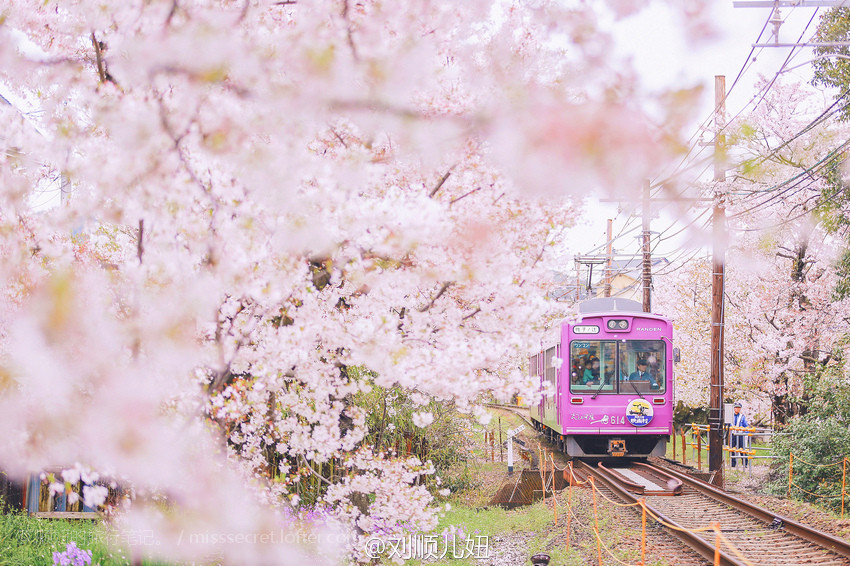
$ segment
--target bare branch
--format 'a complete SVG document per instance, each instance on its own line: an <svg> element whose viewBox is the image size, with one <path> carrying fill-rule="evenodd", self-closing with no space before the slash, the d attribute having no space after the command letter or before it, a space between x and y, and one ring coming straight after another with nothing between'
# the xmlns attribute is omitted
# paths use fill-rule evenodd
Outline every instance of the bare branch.
<svg viewBox="0 0 850 566"><path fill-rule="evenodd" d="M91 35L91 42L95 51L96 59L96 64L100 83L105 83L107 80L107 75L103 59L102 46L96 38L95 34L92 30Z"/></svg>
<svg viewBox="0 0 850 566"><path fill-rule="evenodd" d="M302 463L306 466L309 471L324 483L331 486L331 482L326 478L314 470L306 458L302 458Z"/></svg>
<svg viewBox="0 0 850 566"><path fill-rule="evenodd" d="M449 282L444 283L440 290L427 306L419 309L420 312L424 312L428 311L453 283L453 282L449 281Z"/></svg>
<svg viewBox="0 0 850 566"><path fill-rule="evenodd" d="M481 308L477 307L472 313L463 317L462 320L467 320L473 317L479 313L481 312Z"/></svg>
<svg viewBox="0 0 850 566"><path fill-rule="evenodd" d="M477 187L471 191L468 192L461 196L451 200L449 204L452 205L462 199L480 190L481 188L482 187Z"/></svg>
<svg viewBox="0 0 850 566"><path fill-rule="evenodd" d="M432 191L428 194L429 198L433 198L435 195L441 188L451 174L456 165L453 165L441 178L437 184Z"/></svg>
<svg viewBox="0 0 850 566"><path fill-rule="evenodd" d="M346 23L347 41L352 52L353 57L355 61L359 61L359 56L353 38L352 27L351 22L349 18L349 0L343 0L344 2L342 16Z"/></svg>
<svg viewBox="0 0 850 566"><path fill-rule="evenodd" d="M170 24L179 7L178 0L172 0L172 4L168 14L164 23L164 27L168 27Z"/></svg>
<svg viewBox="0 0 850 566"><path fill-rule="evenodd" d="M331 131L334 135L346 149L348 149L348 145L342 136L333 128L331 128Z"/></svg>
<svg viewBox="0 0 850 566"><path fill-rule="evenodd" d="M137 255L140 265L143 261L144 247L144 219L139 219L139 228L137 244Z"/></svg>
<svg viewBox="0 0 850 566"><path fill-rule="evenodd" d="M774 329L779 330L779 329L772 319L767 316L767 314L763 314L763 315L765 319Z"/></svg>

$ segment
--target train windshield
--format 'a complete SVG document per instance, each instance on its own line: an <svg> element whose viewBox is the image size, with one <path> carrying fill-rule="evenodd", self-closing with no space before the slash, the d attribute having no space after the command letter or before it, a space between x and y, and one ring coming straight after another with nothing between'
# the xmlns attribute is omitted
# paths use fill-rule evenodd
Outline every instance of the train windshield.
<svg viewBox="0 0 850 566"><path fill-rule="evenodd" d="M662 393L666 390L665 353L665 343L661 340L631 340L620 344L619 352L620 384L619 388L622 393L636 392L645 393Z"/></svg>
<svg viewBox="0 0 850 566"><path fill-rule="evenodd" d="M661 340L631 340L627 341L582 340L570 342L570 391L576 393L596 393L603 394L620 393L625 394L662 393L666 391L665 352L665 343Z"/></svg>

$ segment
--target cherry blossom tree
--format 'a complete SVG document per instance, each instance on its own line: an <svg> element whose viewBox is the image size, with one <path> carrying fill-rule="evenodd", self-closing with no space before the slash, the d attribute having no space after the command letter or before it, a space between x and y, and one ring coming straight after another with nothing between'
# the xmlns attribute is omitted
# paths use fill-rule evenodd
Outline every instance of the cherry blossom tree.
<svg viewBox="0 0 850 566"><path fill-rule="evenodd" d="M552 244L577 213L574 201L595 190L625 195L678 150L683 105L672 105L661 129L640 110L635 75L611 54L597 14L608 7L556 2L394 2L233 0L13 1L2 5L0 80L16 104L3 106L0 276L4 287L0 341L0 463L14 475L54 466L97 470L133 487L137 497L117 520L124 528L154 531L158 544L149 550L173 559L193 559L212 551L238 563L303 563L307 556L335 558L329 539L241 537L252 544L218 544L222 539L188 534L244 535L299 531L305 525L294 485L308 477L320 477L327 514L323 529L338 533L339 550L364 559L362 538L434 527L438 508L421 478L433 472L432 464L364 446L365 412L352 399L376 386L409 390L418 427L430 424L429 399L451 400L458 408L486 418L476 401L484 392L501 400L535 387L516 362L539 342L535 325L554 313L546 294ZM707 30L700 2L682 7L684 21L699 33ZM645 3L609 2L615 16L627 16ZM62 193L62 206L33 206L50 191Z"/></svg>
<svg viewBox="0 0 850 566"><path fill-rule="evenodd" d="M726 394L731 398L745 397L753 404L752 411L781 424L803 409L792 401L805 397L803 374L830 361L846 330L847 301L835 297L834 291L838 282L834 265L840 251L840 242L831 236L820 215L823 191L834 174L842 175L843 152L836 149L846 137L846 127L831 119L830 107L825 110L817 104L817 98L805 85L776 83L756 110L731 125L736 134L734 154L739 161L730 180L719 189L726 195L729 236L724 297L725 331ZM672 316L677 319L680 342L686 351L684 358L702 360L696 364L680 364L679 381L685 400L699 400L708 382L710 299L710 262L692 263L666 283Z"/></svg>

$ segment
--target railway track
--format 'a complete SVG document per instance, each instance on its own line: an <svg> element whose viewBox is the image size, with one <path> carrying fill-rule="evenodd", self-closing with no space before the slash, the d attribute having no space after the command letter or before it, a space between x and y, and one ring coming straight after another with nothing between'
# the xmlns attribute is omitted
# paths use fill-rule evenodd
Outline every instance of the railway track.
<svg viewBox="0 0 850 566"><path fill-rule="evenodd" d="M710 485L675 471L644 464L646 470L636 469L633 473L654 478L669 476L681 482L681 489L675 497L669 497L670 493L654 494L644 491L643 495L636 495L634 486L622 481L622 473L608 468L575 461L574 468L579 477L593 477L623 501L634 503L643 498L649 511L656 515L669 533L712 564L715 559L716 534L714 530L691 532L715 521L719 523L722 535L732 546L722 545L719 555L719 563L729 565L850 565L850 543L787 518L778 516L764 509L737 499ZM636 480L630 484L641 484Z"/></svg>
<svg viewBox="0 0 850 566"><path fill-rule="evenodd" d="M628 503L634 503L643 498L649 511L658 517L667 533L710 564L715 563L716 532L710 529L700 532L690 532L715 522L719 522L721 535L730 543L721 547L718 563L729 565L850 565L850 543L737 498L711 485L678 471L653 465L628 463L605 466L592 465L573 459L573 470L577 480L581 481L593 475L600 491ZM493 405L493 407L513 412L531 424L521 407Z"/></svg>

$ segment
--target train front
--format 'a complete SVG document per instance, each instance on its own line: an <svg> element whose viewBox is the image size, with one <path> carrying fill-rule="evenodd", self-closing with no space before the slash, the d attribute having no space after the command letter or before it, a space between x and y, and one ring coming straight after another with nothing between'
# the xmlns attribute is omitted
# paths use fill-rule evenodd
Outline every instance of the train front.
<svg viewBox="0 0 850 566"><path fill-rule="evenodd" d="M631 457L664 456L667 440L672 432L673 402L673 354L671 321L660 316L633 310L635 304L625 306L628 310L608 310L604 312L584 312L579 322L563 324L560 349L563 362L559 376L557 404L562 446L567 454L578 457Z"/></svg>

